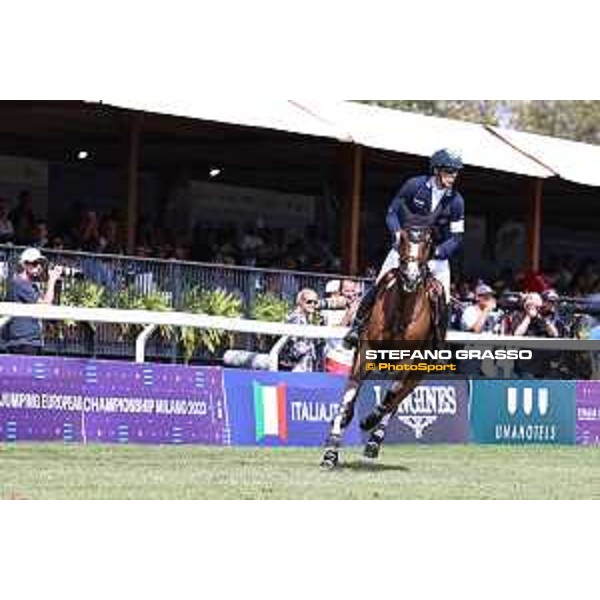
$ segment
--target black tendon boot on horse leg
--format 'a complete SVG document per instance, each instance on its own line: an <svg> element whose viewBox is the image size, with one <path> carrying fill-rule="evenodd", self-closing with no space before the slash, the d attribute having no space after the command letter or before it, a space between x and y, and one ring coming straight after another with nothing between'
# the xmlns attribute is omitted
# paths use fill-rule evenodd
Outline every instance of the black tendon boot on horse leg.
<svg viewBox="0 0 600 600"><path fill-rule="evenodd" d="M353 320L350 330L343 339L343 346L348 349L353 349L358 347L361 335L368 320L372 309L374 305L377 294L377 286L375 285L367 290L360 302Z"/></svg>
<svg viewBox="0 0 600 600"><path fill-rule="evenodd" d="M359 425L362 431L369 431L379 425L386 413L386 409L382 406L376 406L371 413L361 420Z"/></svg>
<svg viewBox="0 0 600 600"><path fill-rule="evenodd" d="M391 417L391 413L384 417L379 425L374 430L371 434L367 442L363 451L363 458L372 461L376 460L379 456L381 446L384 440L387 426Z"/></svg>
<svg viewBox="0 0 600 600"><path fill-rule="evenodd" d="M395 402L398 390L396 389L389 389L386 393L382 402L377 404L369 414L360 421L359 425L362 431L370 431L376 428L382 428L382 432L385 436L385 429L391 417L397 406ZM382 436L380 441L384 441Z"/></svg>
<svg viewBox="0 0 600 600"><path fill-rule="evenodd" d="M362 431L370 431L379 425L390 411L387 407L393 396L392 392L388 390L385 395L383 401L380 403L378 402L370 413L360 421L359 425ZM389 418L385 419L385 425L389 419Z"/></svg>

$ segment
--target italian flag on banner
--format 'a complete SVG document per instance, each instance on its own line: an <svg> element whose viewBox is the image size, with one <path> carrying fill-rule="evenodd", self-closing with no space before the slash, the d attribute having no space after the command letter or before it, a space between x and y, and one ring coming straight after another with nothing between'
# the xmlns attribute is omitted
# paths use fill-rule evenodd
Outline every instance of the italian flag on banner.
<svg viewBox="0 0 600 600"><path fill-rule="evenodd" d="M283 441L287 441L288 433L286 409L286 384L282 383L275 385L263 385L256 381L253 382L254 404L256 435L256 440L260 441L267 436L277 436Z"/></svg>

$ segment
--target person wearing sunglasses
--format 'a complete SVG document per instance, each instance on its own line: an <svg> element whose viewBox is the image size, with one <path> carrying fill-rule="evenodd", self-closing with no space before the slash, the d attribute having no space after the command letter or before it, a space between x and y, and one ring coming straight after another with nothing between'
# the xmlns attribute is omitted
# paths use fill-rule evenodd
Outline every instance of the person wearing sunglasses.
<svg viewBox="0 0 600 600"><path fill-rule="evenodd" d="M318 340L298 337L291 337L282 352L282 363L295 372L308 372L318 370L321 349ZM320 304L320 300L316 291L310 288L304 288L297 294L295 307L286 320L287 323L303 325L322 325L322 319L318 311Z"/></svg>
<svg viewBox="0 0 600 600"><path fill-rule="evenodd" d="M17 272L9 282L6 300L12 302L30 304L53 304L57 283L62 274L62 267L56 265L47 270L47 260L38 248L29 247L20 254ZM4 327L2 333L6 348L9 352L17 354L39 354L43 345L42 326L40 321L32 318L20 317L13 317ZM47 280L44 293L40 288L40 283L47 272Z"/></svg>
<svg viewBox="0 0 600 600"><path fill-rule="evenodd" d="M386 223L391 235L392 246L377 277L377 282L390 270L399 266L398 246L402 229L426 218L433 228L434 252L429 264L430 271L443 285L446 303L450 301L450 270L449 259L461 246L464 233L464 199L456 189L456 181L463 164L462 158L459 152L448 149L442 149L433 153L430 159L430 174L409 178L394 196L389 206L386 217ZM349 348L357 347L363 329L367 322L375 301L377 287L375 284L365 293L358 308L350 330L344 339L344 345Z"/></svg>

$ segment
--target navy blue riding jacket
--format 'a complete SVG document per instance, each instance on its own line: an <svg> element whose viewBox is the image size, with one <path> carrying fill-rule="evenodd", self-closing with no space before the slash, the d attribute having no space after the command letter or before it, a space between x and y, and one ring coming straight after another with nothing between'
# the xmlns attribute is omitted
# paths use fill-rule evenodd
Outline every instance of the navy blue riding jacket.
<svg viewBox="0 0 600 600"><path fill-rule="evenodd" d="M434 259L447 260L461 245L464 232L464 199L458 192L453 189L446 191L435 210L431 212L432 198L430 176L419 176L408 179L393 198L389 206L386 218L387 225L393 237L401 228L411 226L411 219L417 218L430 217L432 222L435 250Z"/></svg>

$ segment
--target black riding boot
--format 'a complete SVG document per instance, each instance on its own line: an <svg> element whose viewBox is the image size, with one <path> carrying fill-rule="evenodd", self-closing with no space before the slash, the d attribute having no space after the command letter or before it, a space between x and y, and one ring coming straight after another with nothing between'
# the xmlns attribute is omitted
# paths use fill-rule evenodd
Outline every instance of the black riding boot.
<svg viewBox="0 0 600 600"><path fill-rule="evenodd" d="M350 349L357 348L360 340L360 337L372 310L377 294L377 286L374 285L366 291L358 307L349 331L343 339L343 344L345 348Z"/></svg>

